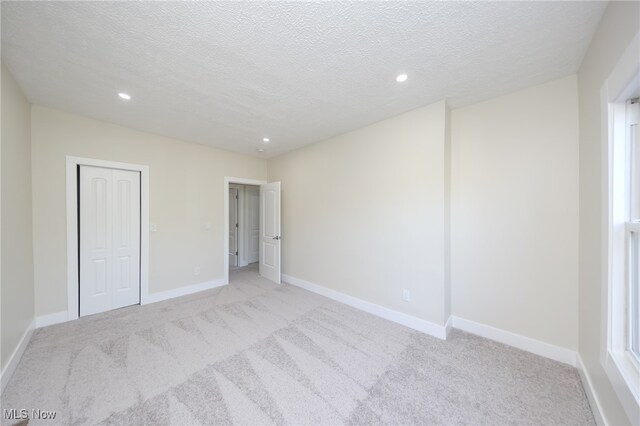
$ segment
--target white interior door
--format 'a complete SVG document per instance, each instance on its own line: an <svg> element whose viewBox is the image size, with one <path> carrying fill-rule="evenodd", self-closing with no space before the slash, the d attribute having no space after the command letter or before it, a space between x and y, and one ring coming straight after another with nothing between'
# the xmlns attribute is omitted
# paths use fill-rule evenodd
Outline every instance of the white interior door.
<svg viewBox="0 0 640 426"><path fill-rule="evenodd" d="M85 166L80 166L80 210L79 214L80 228L80 281L79 285L80 303L80 316L89 315L139 303L140 299L140 172Z"/></svg>
<svg viewBox="0 0 640 426"><path fill-rule="evenodd" d="M280 215L281 205L281 186L279 182L260 185L260 252L259 271L260 275L279 284L281 281L281 238L280 234L281 226L281 219Z"/></svg>
<svg viewBox="0 0 640 426"><path fill-rule="evenodd" d="M251 263L258 262L259 258L260 224L260 192L258 187L254 186L247 186L245 189L246 220L245 232L246 238L246 244L245 242L247 263Z"/></svg>
<svg viewBox="0 0 640 426"><path fill-rule="evenodd" d="M229 260L229 265L234 267L238 265L238 188L229 188Z"/></svg>

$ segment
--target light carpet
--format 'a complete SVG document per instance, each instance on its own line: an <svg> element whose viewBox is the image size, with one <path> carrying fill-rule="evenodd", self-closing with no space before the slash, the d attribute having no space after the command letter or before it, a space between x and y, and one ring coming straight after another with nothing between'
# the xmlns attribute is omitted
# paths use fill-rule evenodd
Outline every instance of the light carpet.
<svg viewBox="0 0 640 426"><path fill-rule="evenodd" d="M445 342L289 285L276 285L259 277L253 267L232 272L229 286L146 306L135 306L37 330L2 398L2 408L56 410L56 419L41 424L185 425L198 424L526 424L595 424L578 373L575 368L456 330Z"/></svg>

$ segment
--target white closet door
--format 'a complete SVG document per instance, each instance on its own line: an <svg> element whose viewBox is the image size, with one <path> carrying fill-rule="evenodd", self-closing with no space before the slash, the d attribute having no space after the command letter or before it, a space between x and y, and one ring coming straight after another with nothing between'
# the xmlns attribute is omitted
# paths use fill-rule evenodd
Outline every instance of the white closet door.
<svg viewBox="0 0 640 426"><path fill-rule="evenodd" d="M137 172L85 166L80 166L80 210L79 214L80 226L80 316L89 315L139 303L140 297L140 174Z"/></svg>
<svg viewBox="0 0 640 426"><path fill-rule="evenodd" d="M113 309L140 303L140 173L122 170L113 170L113 188L114 192L113 209L114 214L113 223L113 251L114 255L113 262L114 267L113 280Z"/></svg>

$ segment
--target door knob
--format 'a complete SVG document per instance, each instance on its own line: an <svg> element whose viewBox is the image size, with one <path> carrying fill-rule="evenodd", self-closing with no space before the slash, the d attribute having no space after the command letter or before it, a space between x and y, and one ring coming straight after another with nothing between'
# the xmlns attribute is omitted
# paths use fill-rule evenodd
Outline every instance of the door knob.
<svg viewBox="0 0 640 426"><path fill-rule="evenodd" d="M277 240L280 240L280 236L276 236L271 239Z"/></svg>

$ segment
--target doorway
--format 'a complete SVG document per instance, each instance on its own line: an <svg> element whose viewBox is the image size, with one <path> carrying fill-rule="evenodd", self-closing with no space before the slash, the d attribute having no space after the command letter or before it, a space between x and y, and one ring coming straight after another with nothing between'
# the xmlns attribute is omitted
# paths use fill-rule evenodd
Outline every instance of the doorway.
<svg viewBox="0 0 640 426"><path fill-rule="evenodd" d="M257 258L258 270L260 275L279 284L281 280L281 264L280 260L281 250L280 221L280 181L268 184L264 181L242 178L224 177L224 211L225 217L224 240L224 263L225 283L229 284L229 271L255 263Z"/></svg>
<svg viewBox="0 0 640 426"><path fill-rule="evenodd" d="M229 184L229 269L232 270L250 265L259 261L260 205L260 187L256 185Z"/></svg>
<svg viewBox="0 0 640 426"><path fill-rule="evenodd" d="M67 260L67 320L73 320L79 317L135 304L145 304L148 300L149 254L149 166L67 156L66 163Z"/></svg>

